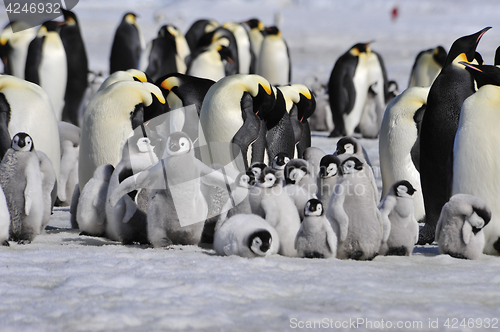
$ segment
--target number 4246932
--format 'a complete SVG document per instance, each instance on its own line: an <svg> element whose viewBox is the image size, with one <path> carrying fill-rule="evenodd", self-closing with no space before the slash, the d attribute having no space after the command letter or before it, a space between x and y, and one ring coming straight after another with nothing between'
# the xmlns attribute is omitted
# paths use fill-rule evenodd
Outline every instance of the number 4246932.
<svg viewBox="0 0 500 332"><path fill-rule="evenodd" d="M50 14L54 13L55 14L62 14L60 10L62 5L59 3L29 3L31 4L25 3L23 6L19 3L13 3L8 3L6 10L7 13L20 14L22 13L39 14L45 13Z"/></svg>
<svg viewBox="0 0 500 332"><path fill-rule="evenodd" d="M485 328L487 329L492 328L498 328L498 318L492 318L494 319L486 318L480 318L474 319L472 318L459 320L458 318L447 318L444 324L444 327L449 328Z"/></svg>

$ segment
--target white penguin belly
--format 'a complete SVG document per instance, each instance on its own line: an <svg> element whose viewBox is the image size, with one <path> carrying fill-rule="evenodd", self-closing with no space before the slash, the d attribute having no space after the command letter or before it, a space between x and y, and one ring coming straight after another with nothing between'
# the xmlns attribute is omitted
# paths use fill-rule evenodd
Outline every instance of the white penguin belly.
<svg viewBox="0 0 500 332"><path fill-rule="evenodd" d="M366 68L365 61L361 56L359 62L354 75L353 80L356 92L356 96L355 101L353 108L349 114L344 115L344 119L346 134L348 136L352 136L356 127L357 127L360 121L364 108L367 96L369 86L367 78L368 73Z"/></svg>

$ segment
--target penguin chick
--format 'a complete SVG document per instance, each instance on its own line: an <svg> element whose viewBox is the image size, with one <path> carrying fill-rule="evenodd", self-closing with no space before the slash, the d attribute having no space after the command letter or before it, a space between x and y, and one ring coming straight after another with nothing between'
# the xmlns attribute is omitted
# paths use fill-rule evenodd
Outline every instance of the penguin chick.
<svg viewBox="0 0 500 332"><path fill-rule="evenodd" d="M219 228L215 234L214 243L214 248L217 254L226 256L235 255L248 258L257 257L264 257L277 254L280 246L279 236L275 229L268 224L265 220L258 216L253 214L238 214L226 220Z"/></svg>
<svg viewBox="0 0 500 332"><path fill-rule="evenodd" d="M299 257L310 258L325 258L336 257L337 247L337 238L329 222L325 216L323 205L319 199L310 199L307 203L304 210L305 218L303 220L295 241L295 247L297 250Z"/></svg>
<svg viewBox="0 0 500 332"><path fill-rule="evenodd" d="M315 147L310 147L306 148L303 154L303 159L307 161L311 164L313 171L312 170L312 174L315 178L317 176L320 170L320 164L321 160L326 154L324 151L319 148Z"/></svg>
<svg viewBox="0 0 500 332"><path fill-rule="evenodd" d="M80 128L72 124L65 122L58 122L59 135L60 139L60 143L61 159L59 177L57 195L59 201L58 205L62 206L66 206L70 205L70 201L75 187L78 183L78 161L81 130Z"/></svg>
<svg viewBox="0 0 500 332"><path fill-rule="evenodd" d="M491 218L491 212L484 201L478 197L466 194L456 194L444 205L437 224L436 233L436 239L438 243L440 252L456 258L471 259L477 259L482 256L485 240L483 229L489 222Z"/></svg>
<svg viewBox="0 0 500 332"><path fill-rule="evenodd" d="M324 206L328 207L329 205L330 199L335 189L337 182L339 174L339 169L341 165L341 161L337 156L333 155L326 155L321 159L320 164L320 170L317 177L317 188L318 186L317 195L318 199L322 202Z"/></svg>
<svg viewBox="0 0 500 332"><path fill-rule="evenodd" d="M384 230L383 247L380 252L381 254L390 255L410 256L414 247L418 240L418 223L414 214L414 206L413 199L416 191L408 181L404 180L395 183L389 192L379 206L384 226Z"/></svg>
<svg viewBox="0 0 500 332"><path fill-rule="evenodd" d="M316 176L313 176L312 172L313 172L311 165L303 159L292 159L286 166L284 171L285 179L285 185L295 184L305 188L307 191L313 195L315 195L317 191Z"/></svg>
<svg viewBox="0 0 500 332"><path fill-rule="evenodd" d="M237 214L252 214L249 198L249 193L250 189L254 186L256 182L254 173L248 171L240 174L236 177L235 183L231 185L230 196L226 203L222 208L221 213L219 216L218 221L221 222ZM217 225L215 231L217 231Z"/></svg>

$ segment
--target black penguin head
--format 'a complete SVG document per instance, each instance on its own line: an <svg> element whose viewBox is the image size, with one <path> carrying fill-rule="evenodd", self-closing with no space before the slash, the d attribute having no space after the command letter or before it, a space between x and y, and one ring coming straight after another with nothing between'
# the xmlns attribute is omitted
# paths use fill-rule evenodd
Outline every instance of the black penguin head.
<svg viewBox="0 0 500 332"><path fill-rule="evenodd" d="M281 33L277 26L272 26L270 27L266 27L265 30L268 36L269 35L274 35L281 36Z"/></svg>
<svg viewBox="0 0 500 332"><path fill-rule="evenodd" d="M411 196L416 192L416 189L412 186L410 182L406 180L402 180L397 182L393 185L393 189L396 196L400 197Z"/></svg>
<svg viewBox="0 0 500 332"><path fill-rule="evenodd" d="M182 132L175 132L170 134L167 140L166 149L166 153L171 156L176 155L186 154L192 150L192 143L188 135Z"/></svg>
<svg viewBox="0 0 500 332"><path fill-rule="evenodd" d="M355 138L348 136L341 138L337 143L336 153L337 155L348 154L354 154L358 153L358 147L359 143L358 142Z"/></svg>
<svg viewBox="0 0 500 332"><path fill-rule="evenodd" d="M450 65L455 61L459 61L472 62L476 55L476 48L480 40L484 33L492 27L487 27L471 35L461 37L454 42L451 47L445 62L445 66Z"/></svg>
<svg viewBox="0 0 500 332"><path fill-rule="evenodd" d="M307 161L303 159L297 158L298 159L293 159L286 164L284 172L285 180L286 185L294 184L298 184L303 177L310 173L309 169L309 165Z"/></svg>
<svg viewBox="0 0 500 332"><path fill-rule="evenodd" d="M258 91L255 96L251 94L253 102L253 111L260 119L264 120L268 117L269 113L273 111L276 101L276 96L269 82L267 82L264 78L259 76L254 76L258 84Z"/></svg>
<svg viewBox="0 0 500 332"><path fill-rule="evenodd" d="M65 24L69 26L78 25L78 20L75 14L71 11L61 8L65 20Z"/></svg>
<svg viewBox="0 0 500 332"><path fill-rule="evenodd" d="M353 156L342 162L340 170L340 174L343 175L352 174L361 171L363 168L363 162L360 161L357 157Z"/></svg>
<svg viewBox="0 0 500 332"><path fill-rule="evenodd" d="M352 55L357 56L361 53L368 53L371 51L369 45L373 42L368 42L366 43L359 43L354 45L349 51Z"/></svg>
<svg viewBox="0 0 500 332"><path fill-rule="evenodd" d="M319 176L322 178L327 178L338 175L339 170L341 165L341 161L340 160L337 156L331 155L326 155L321 159L320 163L320 167Z"/></svg>
<svg viewBox="0 0 500 332"><path fill-rule="evenodd" d="M244 23L248 25L250 28L251 29L257 29L261 31L263 31L265 27L264 26L264 25L259 19L253 18L251 19L250 19L245 22Z"/></svg>
<svg viewBox="0 0 500 332"><path fill-rule="evenodd" d="M321 201L317 199L310 199L306 204L304 208L304 215L307 216L322 216L324 213L323 205Z"/></svg>
<svg viewBox="0 0 500 332"><path fill-rule="evenodd" d="M19 133L18 133L13 137L11 145L12 149L16 150L17 151L30 152L34 150L34 144L32 139L27 133L21 132Z"/></svg>
<svg viewBox="0 0 500 332"><path fill-rule="evenodd" d="M42 24L42 25L46 30L47 31L57 31L58 27L65 23L61 22L51 21L47 21Z"/></svg>
<svg viewBox="0 0 500 332"><path fill-rule="evenodd" d="M287 153L283 152L280 152L274 157L273 162L273 168L276 169L284 169L286 165L290 160Z"/></svg>
<svg viewBox="0 0 500 332"><path fill-rule="evenodd" d="M220 56L221 60L224 60L229 62L234 65L234 61L232 58L232 54L231 50L227 47L222 45L219 45L218 48L218 52Z"/></svg>
<svg viewBox="0 0 500 332"><path fill-rule="evenodd" d="M247 244L248 248L258 256L265 256L271 247L272 243L272 237L269 231L265 230L257 230L249 236Z"/></svg>
<svg viewBox="0 0 500 332"><path fill-rule="evenodd" d="M265 163L261 162L255 162L251 164L251 166L246 170L254 174L255 178L259 178L262 172L267 166Z"/></svg>
<svg viewBox="0 0 500 332"><path fill-rule="evenodd" d="M496 50L495 52L494 63L495 66L500 65L500 45Z"/></svg>
<svg viewBox="0 0 500 332"><path fill-rule="evenodd" d="M479 65L471 64L464 62L459 63L465 65L467 70L470 72L477 84L478 88L480 88L485 85L491 85L500 86L500 68L496 66L486 65Z"/></svg>
<svg viewBox="0 0 500 332"><path fill-rule="evenodd" d="M136 24L136 18L138 17L135 13L131 12L127 12L123 17L122 22L127 22L129 24Z"/></svg>
<svg viewBox="0 0 500 332"><path fill-rule="evenodd" d="M447 53L445 49L441 46L437 46L433 51L433 58L436 62L437 63L443 67L445 63L447 57Z"/></svg>
<svg viewBox="0 0 500 332"><path fill-rule="evenodd" d="M312 92L307 88L304 85L303 88L299 90L300 99L297 104L298 112L298 120L303 123L307 121L308 118L312 116L316 109L316 101L314 96ZM297 84L293 85L297 87Z"/></svg>
<svg viewBox="0 0 500 332"><path fill-rule="evenodd" d="M256 182L256 180L255 175L250 171L246 171L248 172L240 173L236 179L236 182L239 187L246 188L250 188L254 186Z"/></svg>
<svg viewBox="0 0 500 332"><path fill-rule="evenodd" d="M259 177L258 180L258 184L260 187L267 188L271 188L277 186L281 183L281 179L277 173L277 171L270 167L266 167L262 172Z"/></svg>
<svg viewBox="0 0 500 332"><path fill-rule="evenodd" d="M483 227L484 227L490 222L491 218L491 210L487 207L486 206L481 208L477 207L473 207L473 209L474 213L482 219L483 219L484 223Z"/></svg>

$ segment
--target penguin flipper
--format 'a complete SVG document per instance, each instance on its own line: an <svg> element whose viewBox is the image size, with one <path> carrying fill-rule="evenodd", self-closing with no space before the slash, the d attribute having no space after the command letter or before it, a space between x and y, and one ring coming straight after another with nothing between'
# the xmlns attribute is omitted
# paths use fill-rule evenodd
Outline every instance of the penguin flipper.
<svg viewBox="0 0 500 332"><path fill-rule="evenodd" d="M245 164L246 169L249 165L247 158L248 147L254 142L258 139L259 135L261 122L259 118L253 113L253 106L252 108L246 107L242 111L242 115L244 123L236 133L233 137L232 142L232 153L233 153L232 157L234 161L240 152L243 157ZM248 97L251 98L249 94L245 94L244 98ZM242 107L244 106L243 99L242 100Z"/></svg>
<svg viewBox="0 0 500 332"><path fill-rule="evenodd" d="M464 223L462 229L462 238L464 242L466 245L469 244L470 238L472 234L472 226L468 221L464 220Z"/></svg>
<svg viewBox="0 0 500 332"><path fill-rule="evenodd" d="M42 49L44 40L45 37L38 37L34 39L29 45L28 50L26 61L25 74L25 80L40 85L40 80L38 71L41 60Z"/></svg>
<svg viewBox="0 0 500 332"><path fill-rule="evenodd" d="M379 209L382 220L383 228L383 242L387 242L387 238L388 239L390 234L391 224L389 217L390 212L393 210L396 205L397 202L395 197L390 195L388 195L382 202L379 206Z"/></svg>
<svg viewBox="0 0 500 332"><path fill-rule="evenodd" d="M336 252L337 242L337 237L334 232L329 222L327 220L324 225L324 227L326 234L326 244L331 253L333 254Z"/></svg>
<svg viewBox="0 0 500 332"><path fill-rule="evenodd" d="M338 241L345 241L348 232L349 218L344 209L343 206L345 200L345 196L346 188L341 188L339 187L337 192L333 194L330 200L330 204L328 211L329 219L338 224L339 230L339 234ZM341 192L343 194L337 194ZM343 186L344 185L338 185Z"/></svg>

